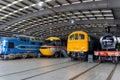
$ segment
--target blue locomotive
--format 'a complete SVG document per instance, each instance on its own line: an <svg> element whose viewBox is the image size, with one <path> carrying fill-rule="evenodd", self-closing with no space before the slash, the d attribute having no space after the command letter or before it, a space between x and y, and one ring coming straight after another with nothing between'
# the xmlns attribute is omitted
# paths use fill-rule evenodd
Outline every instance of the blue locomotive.
<svg viewBox="0 0 120 80"><path fill-rule="evenodd" d="M0 37L0 57L3 59L13 59L19 57L24 57L22 58L31 57L37 57L38 53L39 53L39 49L42 44L42 42L41 41L36 39L36 38L23 35L20 35L14 34L13 37Z"/></svg>

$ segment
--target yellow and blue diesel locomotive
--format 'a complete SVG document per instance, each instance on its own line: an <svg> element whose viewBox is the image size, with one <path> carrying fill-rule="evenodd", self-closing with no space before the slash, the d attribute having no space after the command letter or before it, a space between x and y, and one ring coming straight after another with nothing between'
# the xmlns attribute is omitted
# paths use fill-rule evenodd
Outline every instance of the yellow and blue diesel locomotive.
<svg viewBox="0 0 120 80"><path fill-rule="evenodd" d="M67 50L71 57L71 60L79 59L82 60L86 60L88 56L88 54L92 54L93 56L94 50L97 50L97 47L96 47L98 44L97 40L94 38L88 35L86 32L82 31L76 31L72 32L72 33L68 35L67 46Z"/></svg>
<svg viewBox="0 0 120 80"><path fill-rule="evenodd" d="M39 40L36 40L36 38L28 36L22 35L20 35L14 34L13 37L0 37L0 57L3 59L13 59L19 57L24 57L22 58L31 57L37 57L37 56L39 52L39 48L42 44L43 43Z"/></svg>
<svg viewBox="0 0 120 80"><path fill-rule="evenodd" d="M56 37L50 37L46 39L44 43L40 48L41 49L39 49L42 55L44 56L48 56L59 57L63 57L61 56L67 57L67 55L65 51L66 51L65 42L63 43L60 38Z"/></svg>

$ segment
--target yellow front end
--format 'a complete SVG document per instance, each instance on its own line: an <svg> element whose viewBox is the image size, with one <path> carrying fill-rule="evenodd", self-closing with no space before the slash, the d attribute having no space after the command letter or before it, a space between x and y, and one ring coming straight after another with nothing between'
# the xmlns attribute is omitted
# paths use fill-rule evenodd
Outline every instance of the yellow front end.
<svg viewBox="0 0 120 80"><path fill-rule="evenodd" d="M50 46L45 45L41 46L39 50L40 50L41 54L45 56L53 56L56 50L56 48L52 47L50 47L55 45L53 45L52 41L53 42L55 43L55 41L60 41L60 38L56 37L50 37L48 38L44 41L49 41L47 42L52 43L52 45L51 43L51 46Z"/></svg>
<svg viewBox="0 0 120 80"><path fill-rule="evenodd" d="M76 31L72 33L68 36L67 47L67 51L70 52L87 52L88 51L89 41L88 34L86 32L80 31Z"/></svg>
<svg viewBox="0 0 120 80"><path fill-rule="evenodd" d="M52 56L53 55L51 49L49 48L45 48L43 49L42 47L39 49L42 55L47 56Z"/></svg>

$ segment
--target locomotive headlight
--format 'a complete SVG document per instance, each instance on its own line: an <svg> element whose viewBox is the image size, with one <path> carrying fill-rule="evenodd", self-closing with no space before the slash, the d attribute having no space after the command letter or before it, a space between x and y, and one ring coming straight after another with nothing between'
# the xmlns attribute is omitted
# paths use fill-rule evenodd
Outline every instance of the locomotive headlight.
<svg viewBox="0 0 120 80"><path fill-rule="evenodd" d="M3 43L6 43L7 41L8 40L3 40Z"/></svg>
<svg viewBox="0 0 120 80"><path fill-rule="evenodd" d="M82 49L85 49L85 47L82 47Z"/></svg>
<svg viewBox="0 0 120 80"><path fill-rule="evenodd" d="M7 41L8 40L3 40L3 46L5 46L5 45Z"/></svg>
<svg viewBox="0 0 120 80"><path fill-rule="evenodd" d="M82 51L85 51L85 47L82 47Z"/></svg>

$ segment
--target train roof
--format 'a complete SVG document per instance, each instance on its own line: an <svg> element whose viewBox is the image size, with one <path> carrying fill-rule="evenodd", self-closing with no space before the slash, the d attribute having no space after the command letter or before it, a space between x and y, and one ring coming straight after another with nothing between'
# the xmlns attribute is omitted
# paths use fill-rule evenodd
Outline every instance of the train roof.
<svg viewBox="0 0 120 80"><path fill-rule="evenodd" d="M88 33L84 31L74 31L71 33L82 33L80 32L84 33Z"/></svg>
<svg viewBox="0 0 120 80"><path fill-rule="evenodd" d="M50 37L45 40L60 40L60 38L58 37Z"/></svg>
<svg viewBox="0 0 120 80"><path fill-rule="evenodd" d="M84 31L75 31L69 34L69 35L77 33L82 33L88 35L88 33Z"/></svg>

